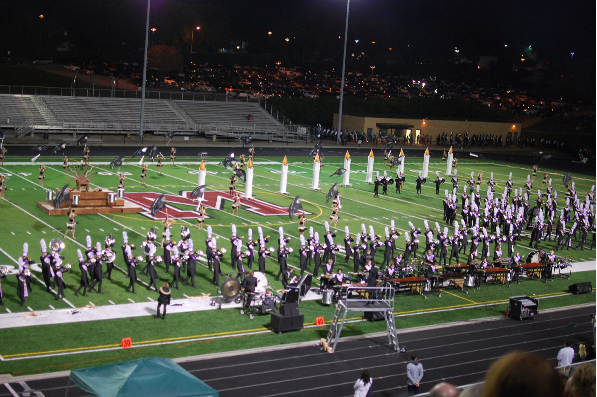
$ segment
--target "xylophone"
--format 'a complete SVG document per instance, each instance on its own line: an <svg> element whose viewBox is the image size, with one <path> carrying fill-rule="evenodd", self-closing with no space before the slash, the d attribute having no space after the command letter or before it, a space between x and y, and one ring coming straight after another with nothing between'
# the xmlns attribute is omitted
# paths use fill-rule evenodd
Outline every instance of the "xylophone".
<svg viewBox="0 0 597 397"><path fill-rule="evenodd" d="M413 293L422 294L424 290L423 286L427 284L427 279L422 277L414 276L407 277L401 278L397 278L387 281L390 283L394 283L396 291L401 287L410 287Z"/></svg>
<svg viewBox="0 0 597 397"><path fill-rule="evenodd" d="M509 281L507 276L511 273L508 269L499 267L491 267L493 268L478 269L474 271L477 276L478 280L478 286L480 283L482 277L485 281L488 276L492 276L498 283L505 284Z"/></svg>
<svg viewBox="0 0 597 397"><path fill-rule="evenodd" d="M526 263L528 264L524 264L515 266L515 269L519 269L519 271L526 271L527 275L534 277L540 278L542 273L546 268L546 266L542 264L538 263Z"/></svg>

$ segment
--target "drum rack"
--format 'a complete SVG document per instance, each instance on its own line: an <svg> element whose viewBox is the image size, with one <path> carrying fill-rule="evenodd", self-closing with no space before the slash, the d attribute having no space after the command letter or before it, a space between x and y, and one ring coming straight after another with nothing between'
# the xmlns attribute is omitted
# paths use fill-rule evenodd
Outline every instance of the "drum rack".
<svg viewBox="0 0 597 397"><path fill-rule="evenodd" d="M393 348L395 352L404 352L406 349L400 349L396 330L394 314L393 313L394 309L395 289L391 286L376 287L356 286L352 286L347 289L346 296L338 301L333 319L328 332L327 338L321 340L321 349L330 353L334 353L339 338L347 316L348 312L381 312L386 322L389 343ZM364 298L358 293L364 291L369 298Z"/></svg>

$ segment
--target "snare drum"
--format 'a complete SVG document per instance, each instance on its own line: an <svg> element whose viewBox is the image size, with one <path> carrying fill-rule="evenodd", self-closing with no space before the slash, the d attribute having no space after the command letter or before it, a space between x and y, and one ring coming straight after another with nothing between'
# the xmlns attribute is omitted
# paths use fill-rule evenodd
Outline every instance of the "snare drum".
<svg viewBox="0 0 597 397"><path fill-rule="evenodd" d="M334 291L332 290L324 290L323 293L322 304L328 306L332 304L333 297Z"/></svg>

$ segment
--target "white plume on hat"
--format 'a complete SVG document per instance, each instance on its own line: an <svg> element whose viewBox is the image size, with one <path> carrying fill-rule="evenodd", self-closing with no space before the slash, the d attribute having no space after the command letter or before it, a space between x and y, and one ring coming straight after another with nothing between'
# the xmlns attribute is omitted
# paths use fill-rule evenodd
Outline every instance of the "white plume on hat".
<svg viewBox="0 0 597 397"><path fill-rule="evenodd" d="M429 228L428 221L426 219L422 222L424 222L424 225L427 230Z"/></svg>
<svg viewBox="0 0 597 397"><path fill-rule="evenodd" d="M171 238L170 231L169 229L166 229L166 238L165 236L166 241L170 241Z"/></svg>
<svg viewBox="0 0 597 397"><path fill-rule="evenodd" d="M300 240L300 244L301 246L305 246L306 244L305 239L303 235L301 235L299 236Z"/></svg>
<svg viewBox="0 0 597 397"><path fill-rule="evenodd" d="M77 253L79 261L82 262L84 261L83 255L80 249L77 249Z"/></svg>
<svg viewBox="0 0 597 397"><path fill-rule="evenodd" d="M365 235L367 234L367 230L365 224L363 223L361 224L362 230L362 234Z"/></svg>
<svg viewBox="0 0 597 397"><path fill-rule="evenodd" d="M509 175L509 179L512 179L512 172L510 172Z"/></svg>
<svg viewBox="0 0 597 397"><path fill-rule="evenodd" d="M96 251L98 254L102 252L101 246L100 242L97 242L96 245Z"/></svg>
<svg viewBox="0 0 597 397"><path fill-rule="evenodd" d="M172 249L172 257L174 258L178 258L179 256L179 250L177 246L173 246ZM154 256L151 253L150 251L150 256Z"/></svg>
<svg viewBox="0 0 597 397"><path fill-rule="evenodd" d="M248 232L248 240L252 240L252 230L253 229L249 228L247 234Z"/></svg>
<svg viewBox="0 0 597 397"><path fill-rule="evenodd" d="M123 231L122 234L123 238L123 242L124 244L128 244L128 236L126 231Z"/></svg>
<svg viewBox="0 0 597 397"><path fill-rule="evenodd" d="M237 234L237 232L235 224L231 224L232 232L232 236L236 236Z"/></svg>
<svg viewBox="0 0 597 397"><path fill-rule="evenodd" d="M391 229L392 231L395 230L395 222L392 218L391 223Z"/></svg>
<svg viewBox="0 0 597 397"><path fill-rule="evenodd" d="M471 178L474 178L474 171L471 171Z"/></svg>
<svg viewBox="0 0 597 397"><path fill-rule="evenodd" d="M42 239L40 240L41 248L42 253L46 253L47 251L47 247L46 243L44 239Z"/></svg>
<svg viewBox="0 0 597 397"><path fill-rule="evenodd" d="M211 238L212 234L212 228L209 224L207 227L207 237L210 238Z"/></svg>
<svg viewBox="0 0 597 397"><path fill-rule="evenodd" d="M91 247L92 249L92 240L90 236L88 234L86 237L86 247L90 249Z"/></svg>
<svg viewBox="0 0 597 397"><path fill-rule="evenodd" d="M408 221L408 223L411 229L415 228L414 227L414 226L411 221Z"/></svg>
<svg viewBox="0 0 597 397"><path fill-rule="evenodd" d="M329 224L326 220L324 223L324 225L326 232L329 232L330 228Z"/></svg>
<svg viewBox="0 0 597 397"><path fill-rule="evenodd" d="M312 238L313 238L314 234L314 230L312 226L309 229L309 237Z"/></svg>
<svg viewBox="0 0 597 397"><path fill-rule="evenodd" d="M349 231L349 227L347 224L345 227L345 233L347 237L350 233Z"/></svg>
<svg viewBox="0 0 597 397"><path fill-rule="evenodd" d="M320 239L319 241L319 233L317 232L314 233L315 242L318 243L319 243Z"/></svg>
<svg viewBox="0 0 597 397"><path fill-rule="evenodd" d="M386 238L390 237L389 228L387 227L385 227L385 234Z"/></svg>
<svg viewBox="0 0 597 397"><path fill-rule="evenodd" d="M441 228L440 227L439 222L435 222L436 230L440 232L441 232Z"/></svg>

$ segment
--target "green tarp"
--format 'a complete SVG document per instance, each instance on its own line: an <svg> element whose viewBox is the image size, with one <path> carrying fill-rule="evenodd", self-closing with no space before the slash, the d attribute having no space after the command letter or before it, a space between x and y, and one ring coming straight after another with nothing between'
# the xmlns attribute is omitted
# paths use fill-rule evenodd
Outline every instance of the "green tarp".
<svg viewBox="0 0 597 397"><path fill-rule="evenodd" d="M100 397L141 397L219 397L218 391L212 388L169 359L153 357L115 364L71 371L70 378L75 384L90 395Z"/></svg>

